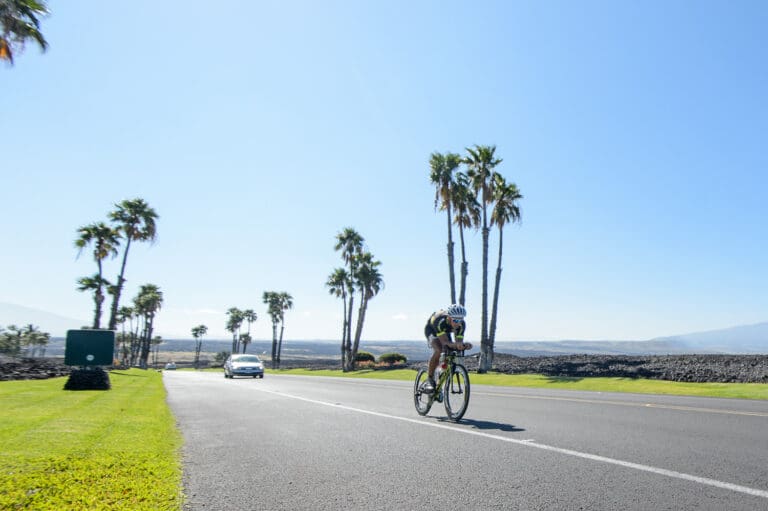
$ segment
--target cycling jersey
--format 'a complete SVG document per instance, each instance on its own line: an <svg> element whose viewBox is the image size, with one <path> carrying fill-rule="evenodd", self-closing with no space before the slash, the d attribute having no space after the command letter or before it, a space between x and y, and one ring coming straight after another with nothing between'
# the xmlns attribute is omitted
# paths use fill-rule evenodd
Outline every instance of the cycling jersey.
<svg viewBox="0 0 768 511"><path fill-rule="evenodd" d="M455 332L448 323L448 319L449 315L445 311L441 310L432 314L425 327L425 335L428 339L431 337L438 337L442 335L447 335L450 343L451 333L454 333L456 342L463 342L464 333L466 326L465 321L458 321L458 328Z"/></svg>

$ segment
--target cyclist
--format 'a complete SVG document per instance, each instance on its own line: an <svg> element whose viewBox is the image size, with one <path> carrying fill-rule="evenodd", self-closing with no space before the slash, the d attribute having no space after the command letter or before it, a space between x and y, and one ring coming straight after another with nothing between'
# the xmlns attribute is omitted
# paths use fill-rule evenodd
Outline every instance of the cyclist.
<svg viewBox="0 0 768 511"><path fill-rule="evenodd" d="M444 347L461 351L473 348L472 344L462 342L466 326L464 319L466 315L466 310L462 305L454 304L445 309L435 312L430 316L425 327L425 336L433 352L428 365L428 378L423 388L424 392L432 392L435 388L434 374ZM451 342L451 333L455 334L455 342Z"/></svg>

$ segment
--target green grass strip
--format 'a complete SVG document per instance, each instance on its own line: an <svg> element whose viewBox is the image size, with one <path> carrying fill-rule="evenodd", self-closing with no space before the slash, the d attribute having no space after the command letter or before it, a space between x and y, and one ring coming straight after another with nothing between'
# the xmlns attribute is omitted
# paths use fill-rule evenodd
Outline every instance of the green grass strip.
<svg viewBox="0 0 768 511"><path fill-rule="evenodd" d="M754 383L694 383L644 379L595 377L585 378L552 377L531 374L511 375L490 372L485 374L470 373L470 382L475 384L516 387L543 388L590 391L675 395L768 400L768 384ZM412 381L415 376L415 371L410 369L382 370L363 370L345 373L339 370L288 369L290 370L267 370L267 373L320 376L346 377Z"/></svg>
<svg viewBox="0 0 768 511"><path fill-rule="evenodd" d="M63 391L66 378L29 381L0 382L0 509L71 510L180 510L183 504L180 457L181 437L167 403L161 373L133 369L110 373L111 391Z"/></svg>

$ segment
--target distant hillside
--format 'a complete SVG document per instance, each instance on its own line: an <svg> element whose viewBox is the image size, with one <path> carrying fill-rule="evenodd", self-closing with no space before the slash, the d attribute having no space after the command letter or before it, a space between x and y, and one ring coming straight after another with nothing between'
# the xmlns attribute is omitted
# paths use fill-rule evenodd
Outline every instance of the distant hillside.
<svg viewBox="0 0 768 511"><path fill-rule="evenodd" d="M739 353L743 354L758 353L768 353L768 321L751 325L739 326L718 330L694 333L654 339L653 341L674 343L681 346L690 351L703 350L718 353Z"/></svg>
<svg viewBox="0 0 768 511"><path fill-rule="evenodd" d="M28 324L32 324L40 328L41 331L47 332L56 337L63 337L67 330L81 328L86 325L91 325L92 321L81 319L70 318L37 309L6 303L0 303L0 326L5 327L12 325L23 326Z"/></svg>

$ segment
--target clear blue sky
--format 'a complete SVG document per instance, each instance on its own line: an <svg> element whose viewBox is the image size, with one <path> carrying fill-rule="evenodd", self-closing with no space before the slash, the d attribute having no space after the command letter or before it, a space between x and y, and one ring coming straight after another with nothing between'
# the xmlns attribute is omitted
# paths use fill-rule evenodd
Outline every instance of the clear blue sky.
<svg viewBox="0 0 768 511"><path fill-rule="evenodd" d="M12 67L0 66L0 171L3 193L0 202L0 301L90 321L92 298L75 290L76 278L96 271L87 253L77 259L73 242L77 227L103 219L119 200L142 196L160 215L155 245L134 245L128 264L126 297L133 297L140 283L156 283L166 295L156 331L166 337L187 336L195 324L208 324L211 337L225 337L223 312L229 307L252 308L260 314L254 337L272 337L261 296L264 290L286 290L294 296L296 306L286 317L286 339L338 339L342 304L323 287L329 273L343 262L333 248L335 234L349 225L358 230L382 265L386 288L370 303L364 339L420 339L426 315L449 302L444 215L435 213L427 163L432 151L461 151L474 144L497 145L501 173L521 188L523 223L505 232L498 340L641 339L768 321L767 230L768 143L768 4L762 1L422 2L287 1L214 3L206 2L54 2L41 27L51 46L44 55L31 44ZM481 236L472 232L470 242L469 341L479 339ZM495 269L497 233L493 231L490 264ZM107 262L107 276L115 279L118 260Z"/></svg>

